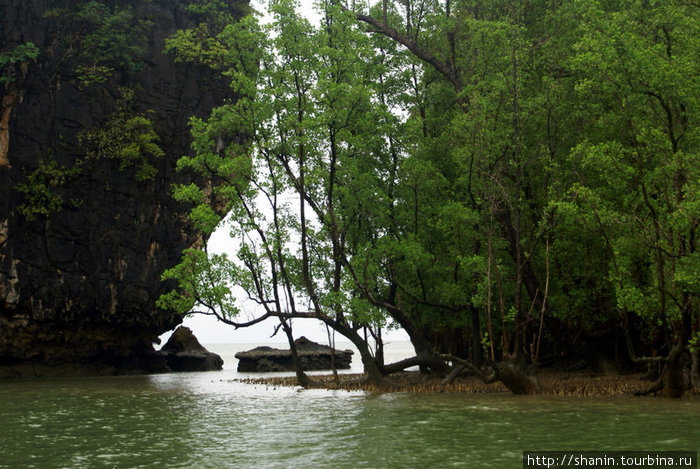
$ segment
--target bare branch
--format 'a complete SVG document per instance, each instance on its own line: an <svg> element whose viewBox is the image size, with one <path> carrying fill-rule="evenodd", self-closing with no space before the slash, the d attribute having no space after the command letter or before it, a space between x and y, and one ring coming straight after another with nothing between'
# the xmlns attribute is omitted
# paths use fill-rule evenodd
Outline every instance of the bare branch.
<svg viewBox="0 0 700 469"><path fill-rule="evenodd" d="M282 319L305 318L323 320L323 317L317 313L312 311L298 312L288 312L270 311L256 318L246 322L237 322L225 317L213 310L208 311L193 311L189 314L194 314L212 316L216 317L219 321L232 326L236 329L249 327L264 321L269 318L274 317Z"/></svg>

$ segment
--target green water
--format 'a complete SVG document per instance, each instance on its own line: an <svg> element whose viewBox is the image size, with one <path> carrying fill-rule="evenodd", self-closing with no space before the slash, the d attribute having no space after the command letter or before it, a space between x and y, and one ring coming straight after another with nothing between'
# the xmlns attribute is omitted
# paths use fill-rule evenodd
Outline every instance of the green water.
<svg viewBox="0 0 700 469"><path fill-rule="evenodd" d="M217 373L192 373L126 377L0 381L0 467L51 467L266 468L417 468L467 467L474 468L520 468L522 450L700 450L700 401L625 398L617 399L571 399L567 398L457 395L370 394L253 386L229 381L238 374L230 370Z"/></svg>

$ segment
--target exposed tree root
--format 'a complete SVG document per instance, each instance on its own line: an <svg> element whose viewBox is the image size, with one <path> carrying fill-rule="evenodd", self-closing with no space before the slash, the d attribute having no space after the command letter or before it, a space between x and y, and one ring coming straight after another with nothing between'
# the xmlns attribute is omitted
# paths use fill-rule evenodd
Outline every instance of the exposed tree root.
<svg viewBox="0 0 700 469"><path fill-rule="evenodd" d="M456 379L461 375L466 373L468 371L466 365L459 365L454 367L452 371L441 381L441 384L446 385L453 384Z"/></svg>
<svg viewBox="0 0 700 469"><path fill-rule="evenodd" d="M646 396L652 394L656 394L663 389L664 385L663 380L659 379L650 386L648 388L633 392L633 395L638 396Z"/></svg>
<svg viewBox="0 0 700 469"><path fill-rule="evenodd" d="M443 384L441 378L435 374L427 375L416 372L401 372L392 376L393 387L377 387L363 374L340 374L340 382L336 383L332 375L316 375L312 377L313 385L309 388L336 390L374 392L447 393L493 394L506 396L513 393L500 382L486 384L480 379L472 375L468 376L462 374L451 384ZM542 371L538 374L539 388L534 394L543 395L579 397L601 397L643 395L643 391L649 387L649 383L644 380L641 373L618 375L620 374L592 374L588 369L574 372L562 372ZM251 378L233 381L243 382L248 384L273 388L286 386L291 387L298 387L294 376L286 377L260 378ZM685 393L684 399L698 398L698 393Z"/></svg>
<svg viewBox="0 0 700 469"><path fill-rule="evenodd" d="M539 390L539 384L535 376L527 375L516 363L510 362L505 362L503 363L499 363L495 366L497 378L502 383L514 394L532 394Z"/></svg>
<svg viewBox="0 0 700 469"><path fill-rule="evenodd" d="M514 361L498 363L491 366L491 370L487 372L460 358L449 355L441 355L444 360L459 364L457 368L444 380L446 384L454 380L460 374L467 370L472 373L486 384L490 384L498 381L502 383L514 394L531 394L535 392L540 388L536 378L525 373L522 368L522 365Z"/></svg>

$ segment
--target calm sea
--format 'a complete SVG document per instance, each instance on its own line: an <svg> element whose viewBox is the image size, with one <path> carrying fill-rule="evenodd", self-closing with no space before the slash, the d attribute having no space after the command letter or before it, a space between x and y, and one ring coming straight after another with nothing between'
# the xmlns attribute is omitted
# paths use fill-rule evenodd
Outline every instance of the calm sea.
<svg viewBox="0 0 700 469"><path fill-rule="evenodd" d="M642 398L580 399L533 396L375 394L360 392L306 390L243 384L232 380L249 375L236 373L233 353L250 345L206 346L224 357L226 370L218 372L89 378L32 379L0 381L0 467L7 468L382 468L521 468L522 450L700 450L700 402ZM411 350L397 343L389 354L397 359Z"/></svg>

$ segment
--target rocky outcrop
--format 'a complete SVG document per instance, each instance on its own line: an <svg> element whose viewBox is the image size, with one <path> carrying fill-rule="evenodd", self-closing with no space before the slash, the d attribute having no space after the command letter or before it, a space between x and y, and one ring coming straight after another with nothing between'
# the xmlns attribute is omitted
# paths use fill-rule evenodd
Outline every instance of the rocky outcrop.
<svg viewBox="0 0 700 469"><path fill-rule="evenodd" d="M161 348L160 353L165 356L168 367L173 371L214 371L221 370L223 366L223 359L217 354L211 352L201 345L190 329L181 325L174 332L164 346Z"/></svg>
<svg viewBox="0 0 700 469"><path fill-rule="evenodd" d="M161 281L161 272L177 263L184 248L198 245L202 237L183 217L189 208L172 200L172 185L185 177L176 172L175 161L190 150L188 121L191 116L203 117L229 94L227 82L207 67L179 62L163 52L165 39L180 29L194 26L207 18L188 9L188 0L104 0L97 2L58 0L0 0L0 116L2 121L0 154L0 375L42 374L41 369L65 366L107 373L167 370L165 359L154 352L152 345L163 332L173 329L182 319L172 312L159 310L154 302L170 287ZM29 43L36 46L38 54L16 52ZM132 152L132 140L143 146ZM233 9L243 3L227 2Z"/></svg>
<svg viewBox="0 0 700 469"><path fill-rule="evenodd" d="M317 370L332 370L332 359L334 359L336 369L349 369L353 354L353 350L336 350L324 345L313 342L304 337L294 340L302 367L304 371ZM239 361L237 369L240 372L272 372L295 371L291 351L289 350L277 349L266 346L261 346L245 352L239 352L235 356Z"/></svg>

